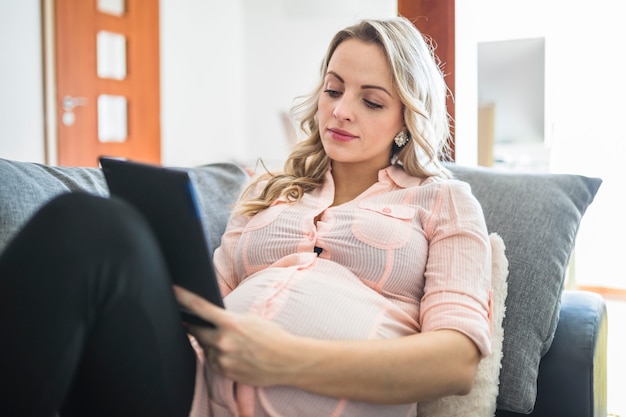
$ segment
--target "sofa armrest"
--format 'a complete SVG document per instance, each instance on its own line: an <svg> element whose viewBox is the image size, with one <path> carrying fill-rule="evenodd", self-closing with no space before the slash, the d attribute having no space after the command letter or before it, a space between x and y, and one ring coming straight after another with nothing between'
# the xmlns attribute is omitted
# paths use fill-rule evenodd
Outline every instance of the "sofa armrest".
<svg viewBox="0 0 626 417"><path fill-rule="evenodd" d="M564 291L561 302L559 321L551 348L541 360L539 369L537 398L534 410L530 415L537 417L559 416L576 417L598 417L607 415L607 338L608 334L606 305L602 297L594 293L583 291ZM496 415L500 417L522 416L522 414L498 411Z"/></svg>

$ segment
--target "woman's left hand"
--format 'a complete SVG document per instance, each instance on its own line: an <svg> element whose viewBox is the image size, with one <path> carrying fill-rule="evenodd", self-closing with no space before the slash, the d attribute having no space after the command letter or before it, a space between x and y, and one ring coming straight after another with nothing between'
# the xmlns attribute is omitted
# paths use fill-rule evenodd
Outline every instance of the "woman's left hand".
<svg viewBox="0 0 626 417"><path fill-rule="evenodd" d="M257 386L263 386L288 383L298 364L297 347L298 338L288 333L274 323L252 314L242 314L230 312L212 304L203 298L178 286L174 286L175 295L179 303L200 317L214 324L215 328L196 326L188 326L188 331L193 335L204 350L209 364L214 370L235 381Z"/></svg>

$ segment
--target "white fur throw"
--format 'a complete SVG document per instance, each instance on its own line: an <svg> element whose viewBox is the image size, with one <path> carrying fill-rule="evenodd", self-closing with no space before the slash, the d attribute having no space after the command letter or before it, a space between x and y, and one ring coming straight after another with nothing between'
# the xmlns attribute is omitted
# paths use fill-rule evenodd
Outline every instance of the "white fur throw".
<svg viewBox="0 0 626 417"><path fill-rule="evenodd" d="M505 301L507 294L508 261L505 255L505 244L499 235L492 233L490 239L492 250L492 309L493 319L492 352L489 356L482 359L478 367L475 381L472 390L468 395L443 397L435 401L417 404L417 417L491 417L495 415L499 384L499 376L501 365L504 330L502 325L505 312Z"/></svg>

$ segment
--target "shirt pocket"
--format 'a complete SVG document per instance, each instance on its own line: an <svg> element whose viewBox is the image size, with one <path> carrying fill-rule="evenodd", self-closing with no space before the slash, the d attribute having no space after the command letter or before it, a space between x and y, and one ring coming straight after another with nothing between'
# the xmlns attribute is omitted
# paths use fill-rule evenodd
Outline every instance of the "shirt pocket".
<svg viewBox="0 0 626 417"><path fill-rule="evenodd" d="M374 247L381 249L397 249L406 246L411 236L412 230L412 222L416 214L415 208L401 205L365 202L361 202L355 212L352 230L355 237L362 242Z"/></svg>
<svg viewBox="0 0 626 417"><path fill-rule="evenodd" d="M261 211L252 217L246 226L244 232L248 231L252 231L260 229L268 225L277 219L282 212L290 206L286 201L278 200L269 207Z"/></svg>

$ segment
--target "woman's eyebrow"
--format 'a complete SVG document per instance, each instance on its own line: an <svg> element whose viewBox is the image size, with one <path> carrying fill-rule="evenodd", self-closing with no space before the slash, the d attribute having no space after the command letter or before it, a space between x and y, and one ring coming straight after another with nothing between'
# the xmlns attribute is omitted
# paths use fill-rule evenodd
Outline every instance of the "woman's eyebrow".
<svg viewBox="0 0 626 417"><path fill-rule="evenodd" d="M372 85L364 85L360 88L365 89L375 89L383 91L385 93L391 97L393 97L389 91L383 87L382 86Z"/></svg>
<svg viewBox="0 0 626 417"><path fill-rule="evenodd" d="M340 82L345 84L345 82L343 78L340 75L333 71L328 71L326 75L330 75L338 79Z"/></svg>
<svg viewBox="0 0 626 417"><path fill-rule="evenodd" d="M375 89L383 91L385 93L391 97L393 97L391 93L388 90L381 86L376 85L372 85L366 84L368 85L362 85L361 88L364 89ZM333 71L329 71L328 70L327 75L331 75L338 79L341 83L345 84L344 80L340 75Z"/></svg>

